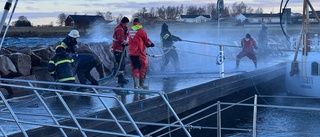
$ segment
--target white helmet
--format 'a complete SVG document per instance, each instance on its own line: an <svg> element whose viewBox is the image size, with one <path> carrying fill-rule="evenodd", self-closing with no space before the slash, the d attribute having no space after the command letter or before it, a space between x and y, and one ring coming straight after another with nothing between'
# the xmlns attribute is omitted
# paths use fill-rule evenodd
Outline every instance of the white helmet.
<svg viewBox="0 0 320 137"><path fill-rule="evenodd" d="M69 36L73 38L77 38L80 37L79 32L80 31L75 30L71 30L68 35Z"/></svg>

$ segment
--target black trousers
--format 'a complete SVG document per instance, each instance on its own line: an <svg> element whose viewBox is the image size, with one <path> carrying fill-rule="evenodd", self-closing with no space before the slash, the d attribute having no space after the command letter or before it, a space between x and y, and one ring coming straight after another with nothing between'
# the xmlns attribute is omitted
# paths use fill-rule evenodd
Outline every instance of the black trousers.
<svg viewBox="0 0 320 137"><path fill-rule="evenodd" d="M92 85L98 85L98 83L96 79L90 74L90 72L93 68L97 66L97 61L95 60L93 61L92 61L82 66L78 66L76 70L76 73L78 77L80 83L82 84L86 84L87 79L88 80L90 81Z"/></svg>
<svg viewBox="0 0 320 137"><path fill-rule="evenodd" d="M167 54L164 54L162 65L162 67L168 66L167 65L169 62L171 57L173 59L174 67L179 67L179 58L177 53L176 50L172 50L168 49L170 50L164 50L163 52Z"/></svg>
<svg viewBox="0 0 320 137"><path fill-rule="evenodd" d="M116 61L118 65L117 67L119 67L119 63L120 65L119 72L120 71L125 71L125 55L124 56L122 60L121 65L120 62L122 54L127 54L125 53L127 52L122 52L116 51L114 54Z"/></svg>

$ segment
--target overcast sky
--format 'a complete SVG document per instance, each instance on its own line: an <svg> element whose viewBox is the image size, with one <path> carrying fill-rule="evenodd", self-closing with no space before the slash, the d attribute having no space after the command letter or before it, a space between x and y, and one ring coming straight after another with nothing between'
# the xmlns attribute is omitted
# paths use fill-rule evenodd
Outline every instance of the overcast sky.
<svg viewBox="0 0 320 137"><path fill-rule="evenodd" d="M177 6L183 4L184 6L195 5L199 6L201 5L205 5L209 3L216 3L216 1L210 0L19 0L12 21L16 21L19 16L26 16L29 21L34 25L47 25L52 22L56 25L57 20L60 13L71 14L77 13L77 15L95 15L97 11L104 12L108 11L112 12L112 16L117 16L120 14L131 17L131 14L136 12L143 7L146 7L148 10L150 7L173 6ZM265 13L279 13L280 4L281 0L239 0L241 1L233 0L224 0L225 8L226 6L230 7L235 2L239 3L242 1L251 8L255 9L259 7L262 7ZM291 8L293 12L300 12L301 14L303 0L290 0L287 8ZM319 10L320 4L320 0L310 0L315 10ZM4 5L6 0L3 0L0 4ZM15 4L15 0L13 0L13 5ZM2 16L3 9L2 7L1 12ZM10 10L8 17L10 16L11 12ZM11 10L13 9L12 5Z"/></svg>

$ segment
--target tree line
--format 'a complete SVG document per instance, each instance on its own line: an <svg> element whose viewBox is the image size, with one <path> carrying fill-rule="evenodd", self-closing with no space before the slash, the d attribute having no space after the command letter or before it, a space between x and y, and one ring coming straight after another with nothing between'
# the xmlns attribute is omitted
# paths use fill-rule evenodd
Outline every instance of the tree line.
<svg viewBox="0 0 320 137"><path fill-rule="evenodd" d="M166 20L175 20L181 15L210 15L212 19L218 18L218 12L216 3L210 3L204 6L197 6L193 5L189 6L185 6L182 4L178 6L170 6L152 7L148 9L144 7L138 10L139 11L135 13L131 16L136 17L141 19L141 21L146 21L151 18L160 18ZM231 7L224 7L221 13L220 12L220 17L224 18L225 17L232 17L237 15L241 13L245 14L247 13L251 13L262 14L263 12L262 6L257 8L258 9L254 9L250 7L243 2L238 3L234 2ZM95 14L98 16L102 16L107 20L115 20L119 22L122 18L123 16L124 15L120 14L117 16L113 16L111 11L104 12L99 11ZM20 16L17 21L12 22L13 26L19 27L32 26L30 21L24 16ZM62 13L58 15L58 19L56 23L60 26L64 26L64 22L67 17L66 13Z"/></svg>

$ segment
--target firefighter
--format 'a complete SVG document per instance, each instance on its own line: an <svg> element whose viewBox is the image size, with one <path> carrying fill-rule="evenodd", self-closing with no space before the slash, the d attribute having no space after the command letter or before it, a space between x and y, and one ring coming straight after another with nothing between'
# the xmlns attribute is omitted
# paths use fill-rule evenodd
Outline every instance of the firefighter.
<svg viewBox="0 0 320 137"><path fill-rule="evenodd" d="M96 57L91 54L88 54L83 53L79 54L76 54L71 57L74 59L76 67L76 73L78 77L80 84L86 84L87 80L91 82L92 85L99 85L98 81L93 77L90 73L91 70L98 65L98 62ZM81 88L85 90L87 89Z"/></svg>
<svg viewBox="0 0 320 137"><path fill-rule="evenodd" d="M121 62L121 60L122 54L126 54L125 50L125 46L129 45L128 44L127 39L127 35L129 20L127 17L123 17L119 25L116 26L114 30L112 47L112 51L119 67L120 67L117 75L118 79L118 85L121 85L126 84L129 82L128 80L124 78L125 64L124 57L127 55L123 55L123 58Z"/></svg>
<svg viewBox="0 0 320 137"><path fill-rule="evenodd" d="M246 37L241 40L242 51L235 57L237 57L236 62L236 68L238 68L239 67L240 59L246 56L253 61L255 68L257 68L257 59L255 54L254 49L257 49L258 48L256 44L256 41L252 38L250 34L246 34Z"/></svg>
<svg viewBox="0 0 320 137"><path fill-rule="evenodd" d="M90 81L92 85L99 85L97 80L90 74L90 72L93 68L98 66L99 64L98 60L97 59L94 55L90 54L80 53L76 53L76 49L77 39L78 38L80 37L79 32L76 30L71 30L68 35L61 43L61 44L69 54L71 54L72 57L74 61L75 67L75 71L79 80L80 84L86 84L87 80L89 80ZM88 90L85 88L80 88L81 91ZM99 73L99 74L101 78L101 73Z"/></svg>
<svg viewBox="0 0 320 137"><path fill-rule="evenodd" d="M61 45L65 48L68 53L75 53L75 48L77 47L75 47L77 43L77 38L79 38L80 37L79 32L80 31L75 30L71 30L66 38L62 40L64 41L61 42Z"/></svg>
<svg viewBox="0 0 320 137"><path fill-rule="evenodd" d="M170 59L171 58L172 58L174 62L175 70L176 72L180 71L179 62L178 54L177 53L174 46L173 45L174 42L179 41L183 41L179 37L172 35L168 29L168 25L164 23L162 26L161 32L160 34L161 42L163 50L164 55L163 60L161 66L161 71L164 71L165 68L168 63L169 63Z"/></svg>
<svg viewBox="0 0 320 137"><path fill-rule="evenodd" d="M154 46L153 42L149 39L145 30L143 29L141 24L138 18L133 19L133 25L130 29L128 33L129 43L129 51L130 61L132 69L132 75L134 82L134 88L137 88L148 89L148 85L147 87L144 82L145 82L147 68L148 66L148 62L146 54L146 48L149 47L154 47Z"/></svg>
<svg viewBox="0 0 320 137"><path fill-rule="evenodd" d="M69 54L62 45L58 45L56 48L55 53L55 55L50 59L48 67L48 70L50 74L55 80L56 81L66 83L75 83L75 75L73 70L74 66L74 61L69 55ZM70 87L68 86L61 86L61 89L66 90L70 90Z"/></svg>

